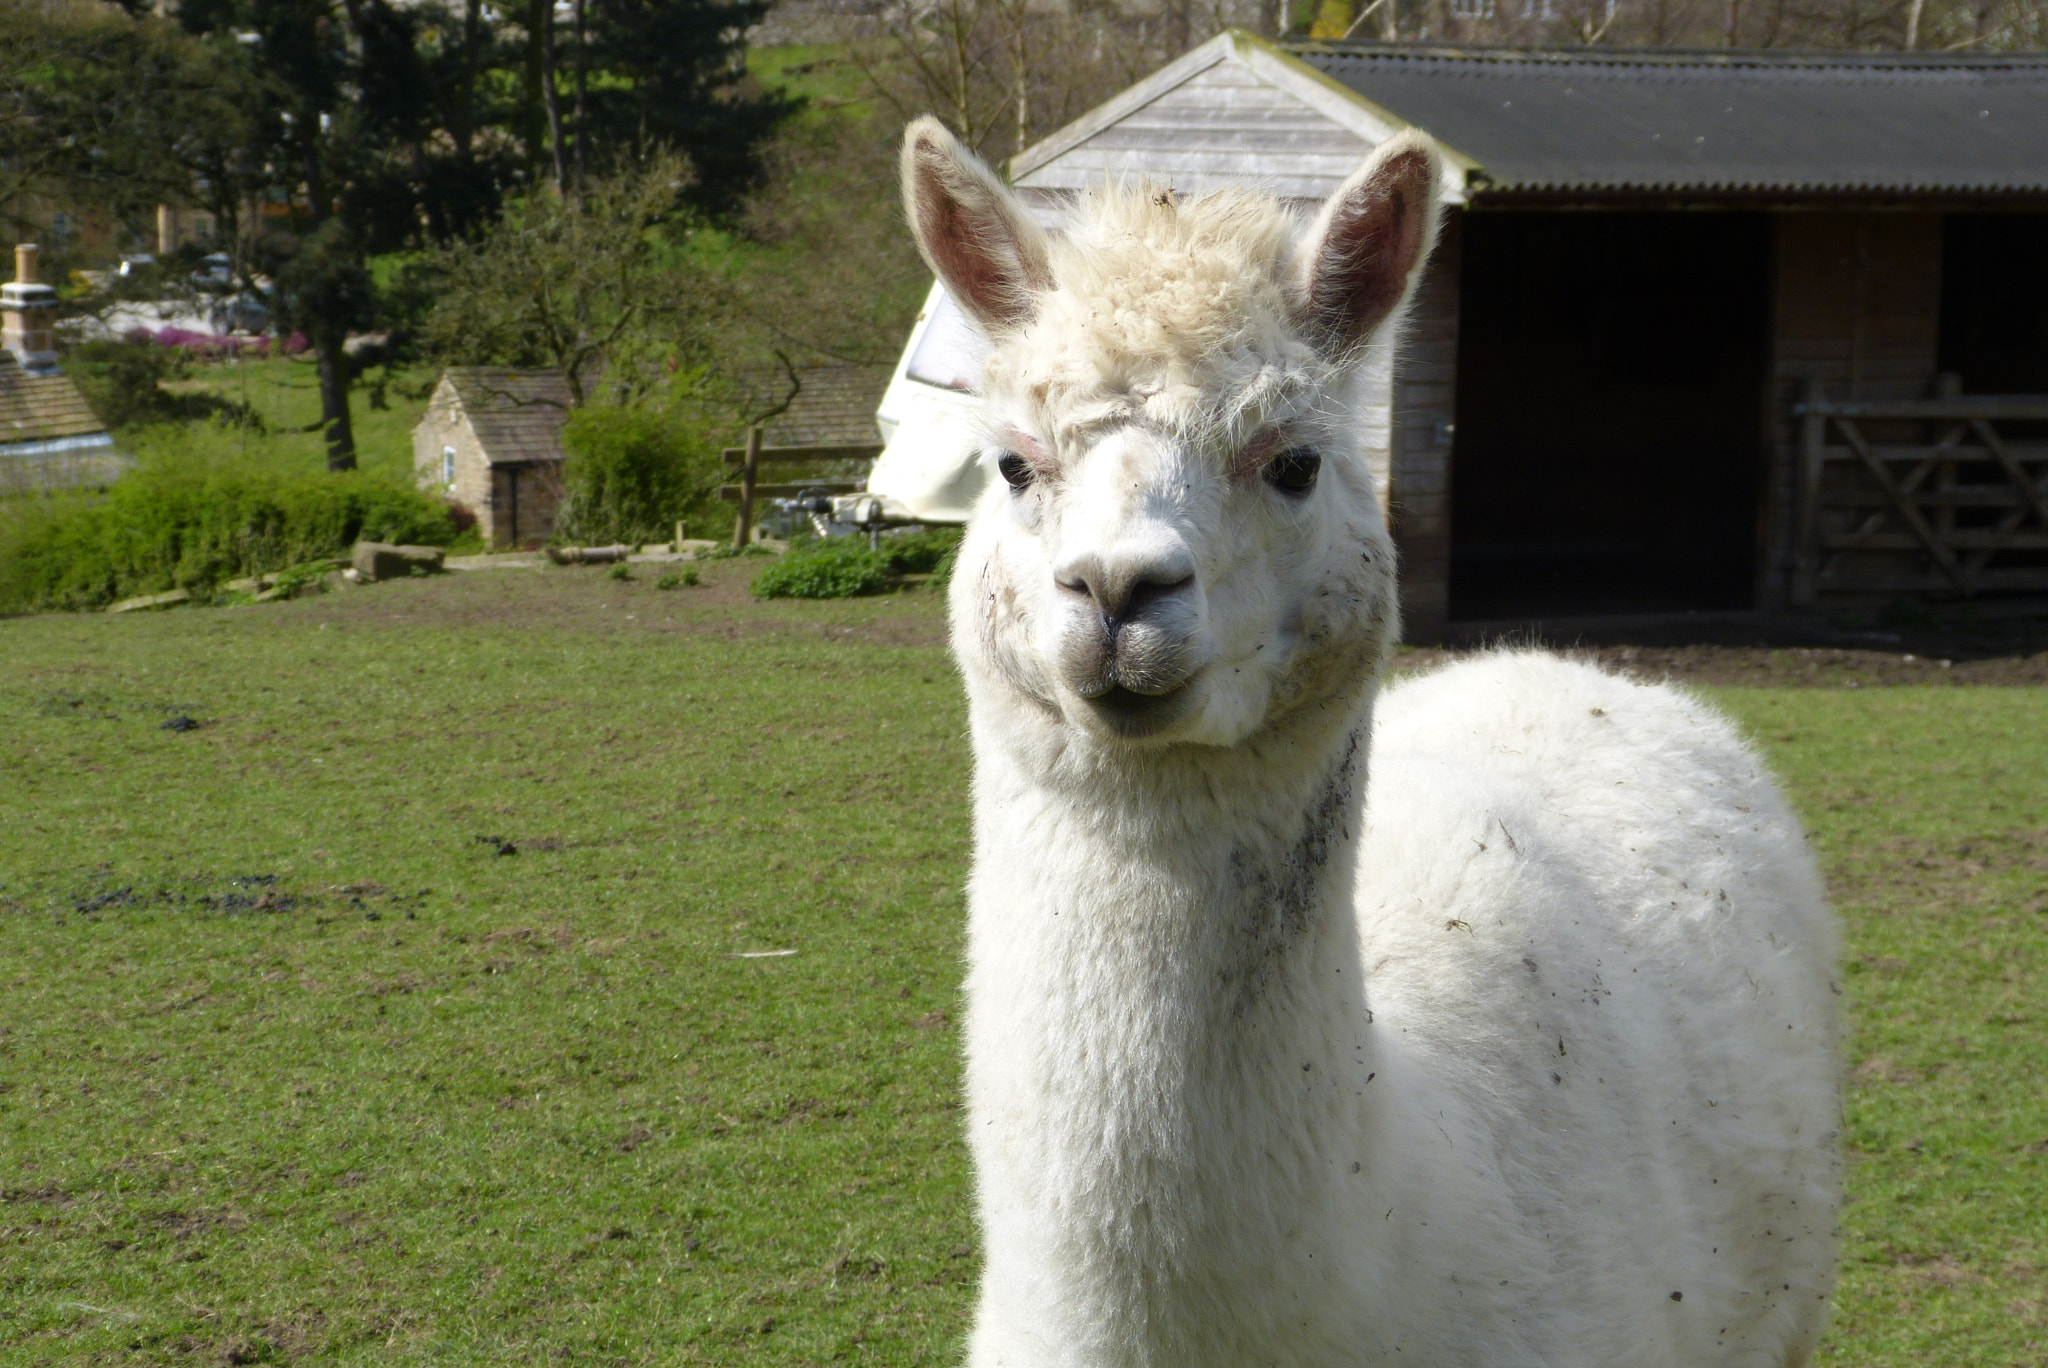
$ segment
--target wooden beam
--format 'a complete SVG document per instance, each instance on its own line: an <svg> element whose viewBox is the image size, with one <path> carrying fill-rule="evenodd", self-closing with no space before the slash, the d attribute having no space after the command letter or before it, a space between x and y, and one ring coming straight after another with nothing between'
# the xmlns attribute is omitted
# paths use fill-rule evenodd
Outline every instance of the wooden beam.
<svg viewBox="0 0 2048 1368"><path fill-rule="evenodd" d="M728 502L742 502L753 499L773 499L794 498L807 491L821 491L828 494L848 494L862 492L863 481L827 481L821 480L798 483L754 484L749 491L746 485L724 485L719 488L719 499Z"/></svg>
<svg viewBox="0 0 2048 1368"><path fill-rule="evenodd" d="M874 444L760 447L754 452L757 467L772 465L840 461L872 461L880 456L883 446ZM722 460L727 467L745 466L750 447L723 449Z"/></svg>
<svg viewBox="0 0 2048 1368"><path fill-rule="evenodd" d="M1920 400L1828 400L1806 399L1794 405L1793 414L1802 418L1812 411L1825 417L1861 420L2048 421L2048 395L2009 395L2005 396L1965 396Z"/></svg>
<svg viewBox="0 0 2048 1368"><path fill-rule="evenodd" d="M744 549L750 539L752 527L752 508L762 443L762 427L757 423L749 425L745 446L742 452L741 480L737 495L738 511L735 523L733 546Z"/></svg>
<svg viewBox="0 0 2048 1368"><path fill-rule="evenodd" d="M1909 526L1946 577L1966 596L1974 594L1974 587L1950 550L1942 544L1920 510L1882 462L1876 458L1854 421L1837 417L1836 425L1859 455L1868 471L1893 499L1896 511Z"/></svg>
<svg viewBox="0 0 2048 1368"><path fill-rule="evenodd" d="M1805 383L1806 402L1800 406L1799 460L1794 539L1794 568L1787 601L1792 608L1811 608L1816 598L1820 548L1817 538L1822 475L1826 456L1825 442L1827 419L1813 410L1824 394L1820 380L1810 376Z"/></svg>
<svg viewBox="0 0 2048 1368"><path fill-rule="evenodd" d="M1915 501L1924 507L2011 509L2021 508L2026 502L2024 493L2007 485L1958 485L1948 490L1925 490L1914 492ZM1848 509L1869 508L1889 509L1893 503L1888 495L1874 488L1831 491L1826 498L1827 507Z"/></svg>
<svg viewBox="0 0 2048 1368"><path fill-rule="evenodd" d="M1959 528L1942 536L1943 545L1957 551L2048 550L2048 532L2003 530L1995 528ZM1822 547L1831 550L1885 551L1908 551L1921 549L1922 543L1916 534L1904 532L1833 532L1821 534Z"/></svg>
<svg viewBox="0 0 2048 1368"><path fill-rule="evenodd" d="M1974 460L1990 464L1995 460L1990 454L1973 455L1970 448L1949 444L1887 444L1873 448L1879 459L1896 465L1926 460L1957 460L1966 463ZM2009 444L2007 449L2017 461L2048 461L2048 446ZM1825 445L1822 449L1822 459L1830 461L1860 460L1855 448L1844 445ZM1829 415L1802 415L1802 422L1813 416L1825 418Z"/></svg>
<svg viewBox="0 0 2048 1368"><path fill-rule="evenodd" d="M1981 420L1973 420L1969 426L2022 496L2026 504L2044 528L2048 528L2048 497L2020 465L2017 453L2008 448L1989 423Z"/></svg>

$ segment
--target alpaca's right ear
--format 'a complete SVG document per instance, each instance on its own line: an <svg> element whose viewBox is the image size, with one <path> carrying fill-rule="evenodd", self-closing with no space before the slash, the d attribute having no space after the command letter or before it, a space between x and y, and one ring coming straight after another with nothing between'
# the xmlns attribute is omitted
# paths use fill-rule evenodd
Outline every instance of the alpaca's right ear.
<svg viewBox="0 0 2048 1368"><path fill-rule="evenodd" d="M934 117L924 115L908 126L900 164L906 210L922 255L956 301L991 334L1014 330L1029 321L1036 309L1036 296L1051 286L1046 234L1010 191Z"/></svg>

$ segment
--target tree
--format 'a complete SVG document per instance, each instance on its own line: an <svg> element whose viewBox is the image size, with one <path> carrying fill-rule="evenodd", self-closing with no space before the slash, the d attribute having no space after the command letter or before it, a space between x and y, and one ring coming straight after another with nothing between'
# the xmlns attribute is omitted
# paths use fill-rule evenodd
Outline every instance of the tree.
<svg viewBox="0 0 2048 1368"><path fill-rule="evenodd" d="M303 332L316 348L329 469L339 471L355 468L355 452L348 398L351 369L345 346L349 333L367 321L374 307L374 291L359 237L347 220L331 215L304 239L277 275L274 299L285 325Z"/></svg>
<svg viewBox="0 0 2048 1368"><path fill-rule="evenodd" d="M1172 0L1162 12L1138 13L1104 4L1078 5L1065 12L1048 12L1026 0L933 0L928 5L895 5L884 11L874 35L851 45L850 51L899 122L926 112L935 113L979 154L996 160L1016 153L1217 32L1232 25L1259 27L1265 8L1248 0L1217 0L1197 7L1193 0Z"/></svg>
<svg viewBox="0 0 2048 1368"><path fill-rule="evenodd" d="M142 219L159 203L189 203L202 194L197 175L198 152L216 132L240 127L241 74L216 51L152 15L136 18L81 0L0 5L0 231L17 238L36 230L49 206L126 222Z"/></svg>
<svg viewBox="0 0 2048 1368"><path fill-rule="evenodd" d="M690 186L689 166L680 157L662 152L640 168L592 180L582 195L563 196L544 188L507 203L498 221L474 242L452 244L437 254L438 301L426 324L426 348L444 363L550 367L564 375L577 407L589 401L601 383L622 401L643 396L671 376L700 370L710 324L723 296L715 280L695 266L684 248L691 220L683 203Z"/></svg>
<svg viewBox="0 0 2048 1368"><path fill-rule="evenodd" d="M748 242L725 271L726 318L719 349L730 368L767 369L779 352L808 364L815 360L875 364L893 363L931 281L904 226L895 168L901 125L888 118L843 116L792 121L765 152L766 182L748 198L739 224Z"/></svg>
<svg viewBox="0 0 2048 1368"><path fill-rule="evenodd" d="M550 5L534 0L527 27L537 33L530 72L543 106L528 122L547 131L551 171L558 188L575 189L590 174L634 169L671 149L687 155L696 173L686 199L698 212L724 219L738 210L742 195L762 180L761 148L798 104L780 91L764 91L745 74L743 34L766 14L770 0L575 0L566 51Z"/></svg>

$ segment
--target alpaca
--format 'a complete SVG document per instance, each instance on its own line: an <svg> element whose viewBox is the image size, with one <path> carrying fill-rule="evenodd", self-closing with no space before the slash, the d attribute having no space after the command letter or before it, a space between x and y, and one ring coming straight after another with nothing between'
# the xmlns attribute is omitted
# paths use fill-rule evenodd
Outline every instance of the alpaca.
<svg viewBox="0 0 2048 1368"><path fill-rule="evenodd" d="M964 1030L967 1106L986 1265L967 1357L974 1368L1319 1368L1323 1365L1800 1365L1813 1349L1831 1289L1838 1182L1833 926L1795 817L1733 728L1697 698L1533 652L1499 652L1382 690L1378 682L1397 629L1393 549L1339 396L1363 347L1397 320L1434 239L1439 163L1426 137L1391 138L1300 231L1280 206L1254 195L1121 184L1084 197L1053 235L934 120L910 126L903 155L905 203L925 259L992 339L982 385L991 483L960 548L948 610L970 704L975 825Z"/></svg>

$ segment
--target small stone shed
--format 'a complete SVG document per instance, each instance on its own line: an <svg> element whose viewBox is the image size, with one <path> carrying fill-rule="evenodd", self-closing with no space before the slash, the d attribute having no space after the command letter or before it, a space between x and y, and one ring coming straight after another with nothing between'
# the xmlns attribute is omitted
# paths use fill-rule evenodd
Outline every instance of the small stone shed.
<svg viewBox="0 0 2048 1368"><path fill-rule="evenodd" d="M1916 598L2009 598L2048 592L2048 55L1497 49L1269 42L1233 31L1195 50L1014 159L1013 180L1048 218L1076 191L1109 175L1142 173L1188 192L1219 184L1255 184L1307 211L1393 131L1418 126L1436 135L1449 161L1445 226L1398 357L1371 357L1358 406L1402 554L1405 610L1412 639L1538 620L1833 611Z"/></svg>
<svg viewBox="0 0 2048 1368"><path fill-rule="evenodd" d="M487 546L516 548L538 545L550 537L561 498L562 431L573 402L567 382L557 371L453 366L443 374L414 433L415 471L420 488L435 491L474 513Z"/></svg>

